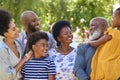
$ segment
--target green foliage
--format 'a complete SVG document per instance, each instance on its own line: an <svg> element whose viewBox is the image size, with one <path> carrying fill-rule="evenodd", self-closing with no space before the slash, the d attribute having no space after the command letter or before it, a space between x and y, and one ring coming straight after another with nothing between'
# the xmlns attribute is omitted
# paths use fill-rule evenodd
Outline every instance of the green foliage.
<svg viewBox="0 0 120 80"><path fill-rule="evenodd" d="M32 10L37 13L40 19L41 27L42 30L46 31L50 31L51 27L56 21L61 20L69 20L71 23L73 27L73 31L75 31L76 28L74 27L80 27L84 32L84 30L89 28L89 23L90 19L94 17L99 16L107 18L108 22L110 22L113 8L114 0L0 0L0 7L1 9L5 9L9 11L12 15L17 25L21 30L22 28L21 22L20 20L20 16L23 11L28 10ZM82 32L81 35L83 35L84 36Z"/></svg>

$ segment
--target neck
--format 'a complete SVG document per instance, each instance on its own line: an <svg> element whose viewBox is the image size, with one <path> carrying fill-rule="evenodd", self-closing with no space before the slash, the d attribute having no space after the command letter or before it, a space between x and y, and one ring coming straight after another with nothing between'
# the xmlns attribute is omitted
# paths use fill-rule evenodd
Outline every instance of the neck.
<svg viewBox="0 0 120 80"><path fill-rule="evenodd" d="M27 29L26 33L28 37L32 32L28 30Z"/></svg>
<svg viewBox="0 0 120 80"><path fill-rule="evenodd" d="M15 43L14 44L14 39L9 39L5 38L5 40L4 40L7 45L14 45Z"/></svg>
<svg viewBox="0 0 120 80"><path fill-rule="evenodd" d="M71 53L72 48L68 45L61 45L59 49L61 50L59 51L65 55L69 53L70 51Z"/></svg>

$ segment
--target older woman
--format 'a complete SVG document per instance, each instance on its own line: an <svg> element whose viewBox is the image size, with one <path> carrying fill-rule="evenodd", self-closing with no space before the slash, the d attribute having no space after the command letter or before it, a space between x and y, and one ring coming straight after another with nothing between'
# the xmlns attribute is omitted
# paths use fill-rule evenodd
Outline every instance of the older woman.
<svg viewBox="0 0 120 80"><path fill-rule="evenodd" d="M75 62L75 58L77 53L76 54L76 49L75 49L69 45L71 44L69 43L72 43L73 36L70 23L67 21L58 21L58 22L54 24L52 28L52 32L53 36L57 43L57 48L53 48L48 51L49 56L54 60L56 67L56 80L76 80L76 78L72 72L73 72L73 67Z"/></svg>
<svg viewBox="0 0 120 80"><path fill-rule="evenodd" d="M12 19L10 15L7 11L1 10L0 11L0 35L4 36L3 40L0 43L0 80L19 80L20 78L19 73L20 69L25 62L29 59L32 54L33 53L30 53L24 56L22 60L21 57L22 59L22 53L23 53L19 44L15 39L19 36L19 31L15 24L10 20Z"/></svg>

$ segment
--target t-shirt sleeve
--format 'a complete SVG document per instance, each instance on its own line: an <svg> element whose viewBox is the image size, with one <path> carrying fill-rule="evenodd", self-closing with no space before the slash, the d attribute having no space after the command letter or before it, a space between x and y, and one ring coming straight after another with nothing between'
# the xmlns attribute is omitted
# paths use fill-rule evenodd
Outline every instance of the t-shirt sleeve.
<svg viewBox="0 0 120 80"><path fill-rule="evenodd" d="M21 73L22 75L25 74L25 66L24 64L21 70Z"/></svg>
<svg viewBox="0 0 120 80"><path fill-rule="evenodd" d="M50 60L48 71L48 74L56 74L56 68L53 60Z"/></svg>

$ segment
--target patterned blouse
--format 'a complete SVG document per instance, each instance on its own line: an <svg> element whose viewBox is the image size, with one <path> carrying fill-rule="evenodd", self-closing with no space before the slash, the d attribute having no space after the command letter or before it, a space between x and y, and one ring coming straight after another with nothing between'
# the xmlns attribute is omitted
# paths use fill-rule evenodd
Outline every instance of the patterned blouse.
<svg viewBox="0 0 120 80"><path fill-rule="evenodd" d="M73 72L73 69L75 61L76 53L77 55L77 51L78 50L74 49L69 53L70 54L64 55L58 52L53 48L49 50L48 53L50 57L51 58L52 58L55 63L56 69L56 80L79 80L74 76Z"/></svg>

